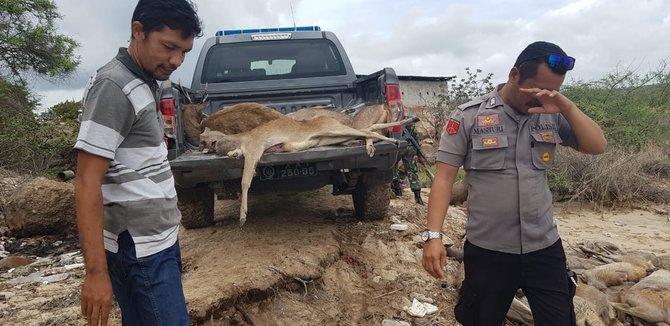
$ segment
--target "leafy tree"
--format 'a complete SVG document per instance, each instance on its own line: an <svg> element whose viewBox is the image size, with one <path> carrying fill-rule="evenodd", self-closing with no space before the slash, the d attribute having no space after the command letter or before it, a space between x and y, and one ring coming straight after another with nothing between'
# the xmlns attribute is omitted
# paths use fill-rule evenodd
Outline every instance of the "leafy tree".
<svg viewBox="0 0 670 326"><path fill-rule="evenodd" d="M0 48L0 77L6 80L15 81L24 79L24 74L28 72L34 72L40 75L57 78L62 78L74 72L80 61L74 54L75 48L79 45L75 40L64 35L58 34L54 25L55 20L61 18L53 1L49 0L0 0Z"/></svg>
<svg viewBox="0 0 670 326"><path fill-rule="evenodd" d="M75 102L62 103L54 107L41 119L36 119L33 112L38 102L28 88L25 81L26 75L31 73L50 78L57 79L65 77L73 72L80 63L73 50L79 45L76 41L57 32L54 21L61 18L54 2L50 0L0 0L0 74L0 168L36 174L42 174L73 167L74 156L72 148L77 128L76 122L72 119Z"/></svg>
<svg viewBox="0 0 670 326"><path fill-rule="evenodd" d="M465 69L466 76L461 78L455 78L448 82L447 93L438 95L439 99L437 105L442 114L447 115L447 113L455 109L460 105L465 103L473 99L488 93L494 89L494 86L491 81L494 73L488 73L484 78L478 75L482 73L482 69L476 69L473 73L468 66Z"/></svg>
<svg viewBox="0 0 670 326"><path fill-rule="evenodd" d="M73 121L77 119L81 105L81 101L73 101L67 100L64 102L58 103L50 108L40 116L41 120L68 121Z"/></svg>
<svg viewBox="0 0 670 326"><path fill-rule="evenodd" d="M455 78L448 82L447 93L438 95L438 99L436 116L433 127L437 130L441 130L448 119L451 111L455 110L458 106L478 97L491 92L495 87L492 82L493 73L489 73L485 76L481 78L482 69L476 69L473 73L468 66L465 70L466 77L459 78ZM437 136L441 135L438 132Z"/></svg>
<svg viewBox="0 0 670 326"><path fill-rule="evenodd" d="M453 110L458 106L480 96L481 96L490 92L495 88L491 81L494 73L489 73L484 77L480 77L479 75L483 71L477 68L473 74L468 66L465 68L466 76L449 83L448 92L446 97L443 96L442 99L449 108Z"/></svg>

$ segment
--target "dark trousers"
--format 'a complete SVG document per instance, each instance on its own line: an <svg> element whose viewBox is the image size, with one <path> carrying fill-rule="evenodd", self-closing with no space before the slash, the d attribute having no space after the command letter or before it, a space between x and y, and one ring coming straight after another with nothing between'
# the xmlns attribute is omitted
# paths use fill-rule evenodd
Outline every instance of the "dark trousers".
<svg viewBox="0 0 670 326"><path fill-rule="evenodd" d="M560 326L575 325L574 309L572 303L574 292L574 285L569 281L566 270L566 259L560 238L556 243L545 249L525 254L511 254L488 250L476 246L466 241L464 248L465 277L460 292L460 297L455 309L455 314L458 321L465 326L501 326L516 292L520 287L528 299L536 326L556 325Z"/></svg>
<svg viewBox="0 0 670 326"><path fill-rule="evenodd" d="M179 242L155 254L145 257L137 258L135 250L135 245L129 232L125 231L118 236L119 253L106 252L109 272L115 297L121 309L123 326L177 325L181 326L190 324L181 281L181 260Z"/></svg>

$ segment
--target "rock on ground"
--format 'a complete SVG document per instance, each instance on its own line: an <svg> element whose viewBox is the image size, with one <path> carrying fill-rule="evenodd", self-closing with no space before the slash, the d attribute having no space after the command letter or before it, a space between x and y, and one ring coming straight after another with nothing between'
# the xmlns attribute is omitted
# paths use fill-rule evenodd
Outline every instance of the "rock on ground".
<svg viewBox="0 0 670 326"><path fill-rule="evenodd" d="M44 178L36 178L27 183L20 185L11 195L5 203L4 211L7 225L12 236L17 237L27 237L41 235L66 234L76 232L76 226L74 196L74 184L55 181Z"/></svg>

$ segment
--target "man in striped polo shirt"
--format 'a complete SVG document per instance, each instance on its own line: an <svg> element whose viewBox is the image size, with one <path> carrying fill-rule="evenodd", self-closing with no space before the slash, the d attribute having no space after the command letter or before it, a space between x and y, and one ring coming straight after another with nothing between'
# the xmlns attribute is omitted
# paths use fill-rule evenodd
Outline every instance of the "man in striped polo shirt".
<svg viewBox="0 0 670 326"><path fill-rule="evenodd" d="M120 48L116 57L98 70L89 81L84 94L82 121L75 147L78 151L75 185L77 223L86 265L86 273L81 293L81 310L90 325L107 324L113 293L121 309L123 325L188 325L189 321L181 281L181 260L177 236L181 216L177 207L177 197L163 137L163 117L157 110L157 80L167 80L172 72L180 66L186 53L191 50L194 38L201 35L200 21L190 0L139 0L132 17L131 28L132 37L128 48Z"/></svg>

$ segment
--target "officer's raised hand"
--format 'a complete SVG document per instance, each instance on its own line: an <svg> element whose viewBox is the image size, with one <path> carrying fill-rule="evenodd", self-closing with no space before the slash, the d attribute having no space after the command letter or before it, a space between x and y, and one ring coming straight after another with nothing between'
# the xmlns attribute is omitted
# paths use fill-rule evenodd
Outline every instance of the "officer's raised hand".
<svg viewBox="0 0 670 326"><path fill-rule="evenodd" d="M607 143L602 130L599 125L586 115L569 99L557 90L550 90L538 88L519 88L520 91L532 97L538 103L531 103L527 113L561 113L569 123L576 136L578 145L578 150L583 153L590 154L601 154L607 149Z"/></svg>
<svg viewBox="0 0 670 326"><path fill-rule="evenodd" d="M537 88L520 88L519 90L524 93L533 97L537 102L534 107L528 108L528 113L564 113L576 107L574 103L557 90L552 90Z"/></svg>

